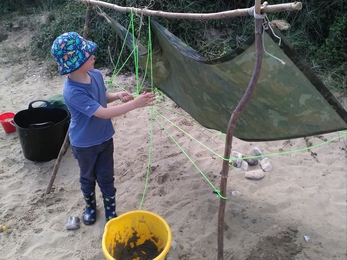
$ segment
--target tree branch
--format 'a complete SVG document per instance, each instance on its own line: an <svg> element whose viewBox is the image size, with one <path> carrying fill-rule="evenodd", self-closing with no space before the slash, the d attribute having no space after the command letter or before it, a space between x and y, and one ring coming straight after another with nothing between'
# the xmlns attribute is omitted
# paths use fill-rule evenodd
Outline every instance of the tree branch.
<svg viewBox="0 0 347 260"><path fill-rule="evenodd" d="M118 5L96 0L74 0L77 2L103 7L116 10L116 11L128 13L133 12L137 14L142 14L148 16L153 16L169 18L180 19L203 20L211 20L224 19L232 17L245 16L253 15L252 8L237 9L228 11L213 13L178 13L168 12L156 10L151 10L144 8L123 7ZM283 4L269 5L265 1L260 10L261 14L268 13L288 11L297 11L302 9L302 3L300 2L287 3Z"/></svg>
<svg viewBox="0 0 347 260"><path fill-rule="evenodd" d="M90 19L92 10L92 5L87 5L85 21L83 34L83 38L87 39L88 38L89 30Z"/></svg>

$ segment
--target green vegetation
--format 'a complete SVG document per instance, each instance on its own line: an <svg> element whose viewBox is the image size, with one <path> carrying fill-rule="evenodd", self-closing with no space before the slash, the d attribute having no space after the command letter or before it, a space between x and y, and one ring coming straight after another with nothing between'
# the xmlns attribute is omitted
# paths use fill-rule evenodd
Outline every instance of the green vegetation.
<svg viewBox="0 0 347 260"><path fill-rule="evenodd" d="M289 41L311 66L314 71L328 87L347 96L347 6L344 0L321 1L309 0L304 0L302 10L297 12L287 12L267 14L270 20L284 20L291 24L291 28L283 33ZM2 0L0 4L0 19L9 21L14 17L20 15L45 14L45 18L33 40L30 50L31 54L42 59L50 59L50 48L52 43L57 36L66 31L75 31L83 35L86 6L73 0ZM208 21L198 21L156 18L163 25L193 48L208 59L214 59L232 50L246 40L253 32L253 17L238 17L228 19ZM96 67L104 66L113 67L121 51L120 63L124 63L129 54L126 49L121 52L122 42L102 17L97 14L98 9L94 6L92 15L88 37L99 45ZM200 13L217 12L241 8L247 8L253 6L255 1L203 0L179 0L177 1L154 1L150 9L161 10L170 12L195 12ZM147 38L146 26L147 19L135 16L135 35L139 37L141 43L146 44ZM123 6L145 7L150 1L139 0L135 1L127 0L105 0ZM105 12L125 26L129 23L129 14L121 13L112 10L103 8ZM129 61L123 69L127 71L133 70L133 63ZM271 4L287 3L290 1L279 0L268 3ZM7 36L1 32L0 38ZM140 20L145 24L140 27Z"/></svg>

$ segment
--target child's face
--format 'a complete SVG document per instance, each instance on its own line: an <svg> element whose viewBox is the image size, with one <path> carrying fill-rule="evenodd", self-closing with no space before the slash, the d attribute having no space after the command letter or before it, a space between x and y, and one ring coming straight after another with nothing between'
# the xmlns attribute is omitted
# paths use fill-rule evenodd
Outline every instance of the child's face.
<svg viewBox="0 0 347 260"><path fill-rule="evenodd" d="M94 67L95 59L93 54L79 69L79 70L88 71L93 69Z"/></svg>

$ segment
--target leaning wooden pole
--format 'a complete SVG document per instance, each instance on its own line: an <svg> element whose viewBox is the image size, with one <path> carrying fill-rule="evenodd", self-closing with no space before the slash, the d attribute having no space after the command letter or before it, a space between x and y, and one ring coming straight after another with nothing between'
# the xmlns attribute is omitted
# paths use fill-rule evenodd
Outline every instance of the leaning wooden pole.
<svg viewBox="0 0 347 260"><path fill-rule="evenodd" d="M67 132L63 143L57 158L53 169L49 183L46 189L46 191L44 195L48 195L50 192L52 188L53 183L57 174L61 161L64 155L68 148L70 143L69 134L69 129Z"/></svg>
<svg viewBox="0 0 347 260"><path fill-rule="evenodd" d="M220 203L218 217L218 260L224 260L224 221L226 201L224 198L227 197L227 183L229 168L229 162L232 146L232 141L235 127L238 119L241 114L249 101L256 86L260 73L262 61L262 25L263 19L255 18L255 37L256 51L255 64L252 76L246 91L244 95L233 112L230 118L226 134L226 143L224 153L224 158L221 172L220 193L223 198L220 199ZM260 16L260 0L255 0L255 17L258 15Z"/></svg>

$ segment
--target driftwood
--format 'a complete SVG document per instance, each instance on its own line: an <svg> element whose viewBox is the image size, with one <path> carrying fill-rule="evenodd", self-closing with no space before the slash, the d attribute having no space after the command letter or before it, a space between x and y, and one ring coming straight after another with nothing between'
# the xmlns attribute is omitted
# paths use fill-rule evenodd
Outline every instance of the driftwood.
<svg viewBox="0 0 347 260"><path fill-rule="evenodd" d="M227 191L226 191L229 168L229 162L232 146L232 141L235 127L238 119L244 109L251 98L253 92L254 92L260 73L262 61L262 19L255 19L255 33L256 53L254 69L248 86L245 93L242 98L233 112L229 121L227 130L226 135L226 141L224 153L224 157L221 173L220 192L221 196L227 197ZM224 231L224 220L226 200L221 197L220 202L218 218L218 260L223 260ZM260 0L255 0L255 13L258 14L260 13Z"/></svg>
<svg viewBox="0 0 347 260"><path fill-rule="evenodd" d="M129 13L133 12L137 14L141 14L147 16L153 16L169 18L180 19L203 20L212 20L223 19L233 17L246 16L253 15L253 13L249 13L250 8L239 9L226 11L222 12L212 13L179 13L167 12L156 10L151 10L144 8L123 7L118 5L96 0L75 0L75 1L86 4L95 5L115 10L121 12ZM268 5L266 1L260 8L260 14L266 13L270 13L288 11L297 11L302 9L302 3L300 2L286 3L284 4Z"/></svg>
<svg viewBox="0 0 347 260"><path fill-rule="evenodd" d="M54 166L48 186L44 195L46 195L50 193L51 189L57 173L63 156L67 150L69 146L70 143L69 138L69 129L66 134L65 138L59 153Z"/></svg>

